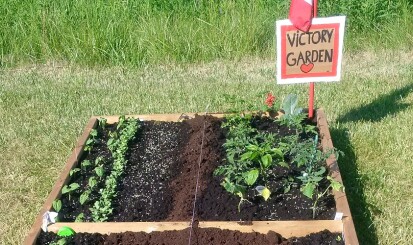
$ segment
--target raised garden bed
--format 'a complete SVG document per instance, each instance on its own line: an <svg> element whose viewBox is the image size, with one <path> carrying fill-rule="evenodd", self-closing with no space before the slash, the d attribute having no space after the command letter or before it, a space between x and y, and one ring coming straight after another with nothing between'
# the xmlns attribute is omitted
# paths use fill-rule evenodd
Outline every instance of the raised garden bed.
<svg viewBox="0 0 413 245"><path fill-rule="evenodd" d="M266 186L272 190L271 197L266 201L252 189L245 191L243 197L250 201L240 203L240 197L227 192L222 186L222 176L212 175L225 159L226 150L222 146L226 141L227 132L221 127L224 114L210 114L203 116L192 114L169 114L165 115L141 115L129 116L141 119L137 132L129 132L134 135L127 143L127 149L123 157L128 161L124 166L124 172L118 176L114 173L112 163L118 161L110 153L108 142L118 124L119 117L105 117L106 123L104 128L98 126L100 117L92 117L42 209L26 239L24 244L34 244L40 232L43 213L53 210L53 201L61 199L62 207L59 213L59 222L48 227L49 231L56 231L63 226L69 226L77 232L95 233L104 234L126 232L184 230L191 226L193 219L199 221L197 229L216 228L250 233L255 232L266 234L270 231L274 231L286 238L304 236L325 230L342 233L347 244L358 244L345 193L340 191L333 191L331 196L326 195L319 199L320 204L314 213L312 200L305 197L298 187L293 184L288 185L290 190L284 195L285 185L278 185L276 180L268 180ZM107 186L98 179L107 179L109 175L117 179L116 196L111 205L111 213L94 215L92 209L98 209L99 191ZM323 149L334 149L332 144L323 110L317 110L316 122L319 132L319 139ZM260 131L288 135L290 129L273 123L266 117L257 121L255 127ZM335 181L341 182L340 173L333 154L326 160L329 173ZM285 169L279 166L274 166L271 171L277 172L278 177ZM79 199L86 191L90 191L85 201L80 206ZM343 213L342 220L334 220L336 213ZM91 189L90 180L93 176L96 182ZM78 183L78 188L72 188L71 183ZM197 197L195 208L193 210L195 192ZM292 168L287 171L297 171L301 170ZM328 182L319 184L326 187ZM115 138L121 138L121 132ZM61 195L63 187L66 193ZM77 219L84 222L73 222ZM107 221L102 223L93 221ZM102 160L96 161L100 156Z"/></svg>

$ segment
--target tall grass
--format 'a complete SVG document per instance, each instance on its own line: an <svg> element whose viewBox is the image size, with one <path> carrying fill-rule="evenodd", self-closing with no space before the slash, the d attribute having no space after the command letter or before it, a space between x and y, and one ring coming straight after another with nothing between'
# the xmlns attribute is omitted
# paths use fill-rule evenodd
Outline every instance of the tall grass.
<svg viewBox="0 0 413 245"><path fill-rule="evenodd" d="M84 0L72 1L32 0L10 0L0 2L0 66L9 66L23 63L55 60L88 65L120 65L139 66L150 63L207 61L221 58L232 59L252 55L267 57L274 55L274 21L288 16L289 0L259 0L255 1L245 0L180 0L170 1L166 0L114 1ZM319 4L320 16L327 16L341 14L347 15L349 24L347 41L351 47L361 48L380 45L393 46L408 46L412 44L412 33L411 0L392 1L376 0L363 1L349 0L320 0ZM366 32L370 42L359 42L366 38Z"/></svg>

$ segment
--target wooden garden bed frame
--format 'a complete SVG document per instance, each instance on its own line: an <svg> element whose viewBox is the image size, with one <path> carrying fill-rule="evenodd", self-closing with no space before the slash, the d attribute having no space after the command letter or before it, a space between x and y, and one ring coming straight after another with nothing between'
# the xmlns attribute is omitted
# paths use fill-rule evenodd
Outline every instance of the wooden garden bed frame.
<svg viewBox="0 0 413 245"><path fill-rule="evenodd" d="M223 229L236 230L243 232L254 232L267 233L270 229L287 238L295 236L303 236L326 229L332 232L342 232L346 245L357 245L359 244L350 210L345 192L341 192L333 191L336 204L336 213L343 213L343 220L318 220L296 221L255 221L247 225L239 222L225 221L209 221L199 222L198 227L205 228L210 228L214 227ZM128 231L137 232L142 231L146 232L170 230L180 230L190 227L190 222L110 222L96 223L92 222L76 223L59 222L49 226L47 230L56 232L61 226L69 226L77 232L101 233L103 234L116 233ZM73 151L47 199L35 220L35 221L24 241L25 245L34 245L41 230L42 218L44 213L51 210L53 201L60 198L62 187L70 181L69 173L71 169L76 167L81 157L86 142L92 129L97 126L99 117L92 117L89 121L83 133L80 137ZM322 109L318 109L315 118L320 134L321 143L324 150L332 149L333 145L326 118ZM189 117L194 117L195 113L189 113L185 114L164 114L142 115L129 115L126 117L132 117L144 120L169 121L180 121ZM327 165L333 178L341 183L342 181L338 165L333 154L327 161ZM117 122L119 117L117 116L103 116L109 124ZM225 114L209 113L207 114L217 117L223 117Z"/></svg>

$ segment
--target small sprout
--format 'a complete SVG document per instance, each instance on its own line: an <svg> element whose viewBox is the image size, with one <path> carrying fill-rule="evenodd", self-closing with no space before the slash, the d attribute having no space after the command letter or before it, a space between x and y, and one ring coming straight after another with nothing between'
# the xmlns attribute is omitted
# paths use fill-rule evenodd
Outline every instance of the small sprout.
<svg viewBox="0 0 413 245"><path fill-rule="evenodd" d="M99 166L94 169L97 175L101 178L103 176L104 172L104 170L102 166Z"/></svg>
<svg viewBox="0 0 413 245"><path fill-rule="evenodd" d="M101 129L105 129L107 123L107 119L105 118L99 118L98 121L99 126Z"/></svg>
<svg viewBox="0 0 413 245"><path fill-rule="evenodd" d="M55 199L57 200L54 200L52 204L53 208L57 213L61 210L62 206L62 203L60 199Z"/></svg>
<svg viewBox="0 0 413 245"><path fill-rule="evenodd" d="M92 129L90 133L90 137L91 135L93 139L94 138L97 137L98 133L96 129Z"/></svg>
<svg viewBox="0 0 413 245"><path fill-rule="evenodd" d="M79 200L80 204L83 205L89 198L90 192L92 191L88 190L84 192L80 195Z"/></svg>
<svg viewBox="0 0 413 245"><path fill-rule="evenodd" d="M80 171L80 168L75 168L71 170L70 171L69 175L71 176L76 173Z"/></svg>
<svg viewBox="0 0 413 245"><path fill-rule="evenodd" d="M78 214L75 220L75 222L83 222L84 220L84 213L80 213L79 216Z"/></svg>
<svg viewBox="0 0 413 245"><path fill-rule="evenodd" d="M103 163L104 159L102 156L98 156L95 160L95 166L100 165L98 164Z"/></svg>
<svg viewBox="0 0 413 245"><path fill-rule="evenodd" d="M60 238L58 241L50 243L50 245L66 245L67 243L67 242L66 238Z"/></svg>
<svg viewBox="0 0 413 245"><path fill-rule="evenodd" d="M263 197L266 202L269 198L271 194L271 192L267 187L263 186L257 186L255 189L258 191L259 195Z"/></svg>
<svg viewBox="0 0 413 245"><path fill-rule="evenodd" d="M86 168L86 167L91 165L91 162L88 160L84 160L83 162L82 160L81 166L82 168Z"/></svg>
<svg viewBox="0 0 413 245"><path fill-rule="evenodd" d="M75 183L71 183L73 184L68 185L70 186L66 185L63 187L61 192L63 193L61 194L65 194L68 193L69 197L69 201L71 196L70 195L71 191L72 192L80 187L79 184Z"/></svg>
<svg viewBox="0 0 413 245"><path fill-rule="evenodd" d="M88 183L88 184L91 189L95 186L96 186L97 182L96 178L92 176L92 177L89 178Z"/></svg>

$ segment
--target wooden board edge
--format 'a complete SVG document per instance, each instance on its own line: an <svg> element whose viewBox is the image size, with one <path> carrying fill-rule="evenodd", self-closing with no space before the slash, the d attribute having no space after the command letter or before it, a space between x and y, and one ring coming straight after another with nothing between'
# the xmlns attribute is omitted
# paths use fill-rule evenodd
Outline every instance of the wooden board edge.
<svg viewBox="0 0 413 245"><path fill-rule="evenodd" d="M130 117L131 118L138 118L141 120L167 121L172 122L178 122L187 119L194 118L196 114L197 115L210 115L218 118L222 118L226 115L232 114L234 113L195 113L191 112L193 113L182 113L176 114L178 113L170 114L143 114L139 115L133 114L129 115L125 115L126 118ZM112 124L118 122L119 116L95 116L93 117L97 119L99 118L103 118L107 119L107 123ZM282 114L282 112L271 113L265 112L264 113L264 114L268 115L266 116L276 117ZM264 112L261 112L255 111L251 113L262 113Z"/></svg>
<svg viewBox="0 0 413 245"><path fill-rule="evenodd" d="M343 230L343 223L339 220L310 220L308 221L256 221L248 223L232 221L201 221L198 225L199 228L215 228L238 231L246 233L255 232L266 234L270 231L273 231L287 238L304 236L325 230L341 233ZM154 231L182 230L190 227L190 222L111 222L95 223L81 222L79 223L57 223L49 226L49 231L53 232L57 232L61 227L66 226L70 227L77 232L95 233L105 234L127 232L145 232L149 233Z"/></svg>
<svg viewBox="0 0 413 245"><path fill-rule="evenodd" d="M343 231L344 237L346 244L353 245L357 245L359 244L353 220L349 206L347 197L345 191L341 192L333 191L334 197L336 202L336 206L337 212L343 213ZM334 148L326 117L322 108L318 109L316 115L317 119L317 123L321 140L322 147L324 151L327 151ZM333 153L327 160L327 165L331 173L333 179L342 183L342 180L338 163Z"/></svg>
<svg viewBox="0 0 413 245"><path fill-rule="evenodd" d="M40 211L28 233L24 240L23 244L28 245L34 244L40 232L43 218L43 214L51 209L53 201L59 198L61 194L60 191L64 185L68 183L70 179L69 174L70 170L74 168L77 164L83 152L83 149L86 142L92 129L96 126L97 122L96 118L92 117L87 124L82 134L79 138L74 149L71 154L63 168L59 177L56 181L52 189Z"/></svg>
<svg viewBox="0 0 413 245"><path fill-rule="evenodd" d="M216 228L232 230L237 230L243 232L256 232L266 234L270 231L273 231L281 235L286 238L306 236L307 235L325 230L329 230L331 232L335 232L342 233L343 229L343 225L342 221L338 220L309 220L307 221L255 221L250 225L239 222L214 222L210 221L206 222L199 222L199 227L204 228Z"/></svg>
<svg viewBox="0 0 413 245"><path fill-rule="evenodd" d="M66 226L72 228L76 232L94 233L107 234L113 233L132 232L144 232L149 233L153 231L181 230L185 229L190 227L190 222L99 222L95 223L87 222L58 222L48 227L48 230L52 232L57 232L61 227Z"/></svg>

